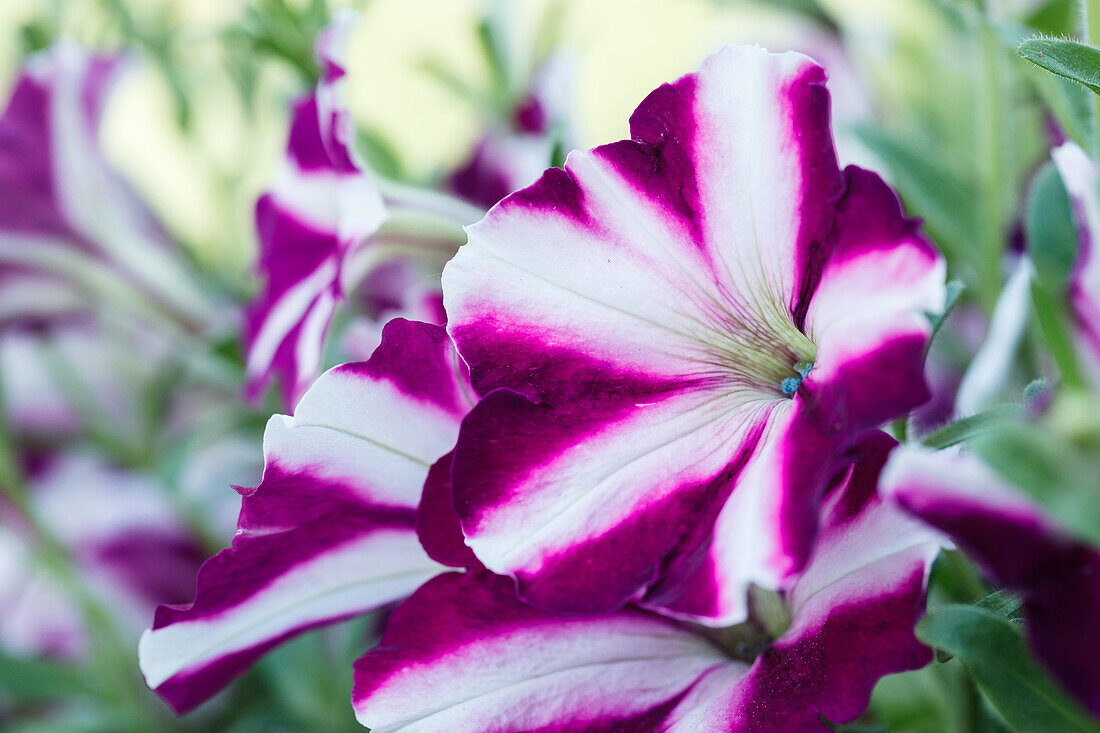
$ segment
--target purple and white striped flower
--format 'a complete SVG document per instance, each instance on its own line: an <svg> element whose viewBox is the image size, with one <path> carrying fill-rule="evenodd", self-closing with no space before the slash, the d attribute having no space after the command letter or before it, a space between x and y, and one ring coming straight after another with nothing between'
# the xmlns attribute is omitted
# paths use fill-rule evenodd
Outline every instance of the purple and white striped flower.
<svg viewBox="0 0 1100 733"><path fill-rule="evenodd" d="M943 309L945 264L879 177L858 168L839 169L833 149L825 71L803 55L768 53L757 47L728 47L706 61L698 72L655 90L631 116L631 139L570 155L563 169L549 169L536 184L505 199L469 230L469 242L448 265L442 278L450 331L483 399L464 422L454 456L453 497L468 544L491 571L516 577L522 598L538 607L573 612L607 612L632 600L721 626L744 619L747 585L780 588L802 569L812 550L822 492L857 437L927 399L922 360L930 330L926 315Z"/></svg>
<svg viewBox="0 0 1100 733"><path fill-rule="evenodd" d="M98 141L100 120L111 89L126 65L121 56L93 55L71 42L63 41L29 58L16 81L8 105L0 119L0 320L37 320L87 308L87 298L145 313L151 303L162 314L191 329L209 325L215 313L215 303L198 285L170 240L128 184L107 164Z"/></svg>
<svg viewBox="0 0 1100 733"><path fill-rule="evenodd" d="M908 513L944 533L974 561L994 585L1020 593L1027 638L1037 657L1086 708L1100 716L1100 550L1076 539L1048 519L1040 508L998 476L975 456L962 453L936 452L910 445L895 451L883 472L882 491Z"/></svg>
<svg viewBox="0 0 1100 733"><path fill-rule="evenodd" d="M1097 252L1097 236L1100 231L1100 170L1092 159L1075 143L1065 143L1051 153L1072 202L1078 232L1079 250L1077 261L1070 277L1068 295L1074 318L1074 332L1079 352L1095 385L1100 385L1100 256Z"/></svg>
<svg viewBox="0 0 1100 733"><path fill-rule="evenodd" d="M155 603L181 602L187 597L202 556L200 547L182 524L161 487L147 476L111 467L91 453L64 453L39 458L29 476L28 493L35 514L52 535L69 551L89 590L101 601L126 639L136 639ZM36 539L16 509L4 505L0 535L0 647L5 653L77 657L87 651L87 637L78 602L35 556Z"/></svg>
<svg viewBox="0 0 1100 733"><path fill-rule="evenodd" d="M353 702L358 720L376 733L431 733L435 731L628 731L632 733L696 731L829 731L821 717L835 723L851 721L866 708L874 683L883 675L924 666L932 653L915 639L912 628L922 614L927 572L939 546L932 534L875 496L875 480L893 441L880 433L864 443L865 452L850 479L824 500L821 538L807 567L783 596L763 594L751 623L722 631L688 624L633 607L610 613L587 616L560 615L521 604L510 581L487 573L445 574L431 580L393 613L381 642L357 663Z"/></svg>
<svg viewBox="0 0 1100 733"><path fill-rule="evenodd" d="M387 325L381 344L369 361L336 367L320 377L299 403L293 417L277 415L269 420L264 440L265 468L260 486L245 492L234 544L207 562L199 573L195 602L185 607L160 607L139 648L141 667L149 685L181 713L204 701L270 648L310 628L358 615L402 599L444 568L423 551L417 537L417 509L430 466L454 446L460 420L470 408L473 393L445 330L433 325L396 320Z"/></svg>
<svg viewBox="0 0 1100 733"><path fill-rule="evenodd" d="M366 288L363 298L386 301L371 322L378 326L394 315L417 317L433 314L431 304L439 299L439 269L459 245L460 225L475 220L482 212L448 197L386 182L384 197L381 179L365 168L354 156L354 126L344 99L346 46L359 16L351 10L339 12L316 39L316 54L322 75L315 91L300 98L293 107L286 159L273 187L258 200L255 214L260 250L258 268L265 280L264 290L248 310L245 326L246 394L254 400L276 375L281 381L286 409L293 407L321 370L324 343L335 310L358 289ZM393 277L405 278L411 271L418 286L394 293ZM378 344L369 327L358 339Z"/></svg>
<svg viewBox="0 0 1100 733"><path fill-rule="evenodd" d="M254 397L265 387L273 372L281 375L286 405L294 406L320 369L323 341L338 301L345 293L340 281L350 248L377 230L386 218L385 206L372 178L353 162L351 150L352 122L341 98L344 81L343 55L357 16L350 11L337 15L316 39L316 56L322 73L316 90L294 103L285 163L272 189L261 197L256 206L256 223L260 244L259 268L266 280L264 291L247 313L245 335L247 392Z"/></svg>
<svg viewBox="0 0 1100 733"><path fill-rule="evenodd" d="M554 55L545 59L534 72L527 92L513 108L509 119L490 125L477 143L468 159L449 176L447 183L450 190L463 199L488 209L509 194L533 183L552 162L555 148L568 142L574 136L568 128L568 109L573 93L572 83L575 71L569 57Z"/></svg>

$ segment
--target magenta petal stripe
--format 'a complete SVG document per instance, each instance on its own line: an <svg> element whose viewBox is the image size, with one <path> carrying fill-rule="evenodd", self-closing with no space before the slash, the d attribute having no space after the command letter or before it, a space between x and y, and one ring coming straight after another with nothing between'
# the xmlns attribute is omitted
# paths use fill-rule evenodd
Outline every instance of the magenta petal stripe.
<svg viewBox="0 0 1100 733"><path fill-rule="evenodd" d="M248 309L244 332L246 359L246 396L255 400L276 375L280 379L287 408L293 407L319 371L325 336L337 304L346 296L341 279L352 248L377 230L387 218L386 208L372 178L354 164L350 151L352 124L343 99L343 56L358 15L350 11L338 13L317 38L315 52L324 73L315 91L294 104L284 165L271 190L258 201L255 214L260 250L258 268L265 281L262 293Z"/></svg>
<svg viewBox="0 0 1100 733"><path fill-rule="evenodd" d="M753 660L734 658L738 645L723 646L723 634L634 609L586 616L556 614L519 603L509 580L486 573L444 574L428 582L394 612L381 643L357 662L353 703L359 721L377 733L440 733L457 729L474 733L538 733L584 731L602 733L694 733L700 731L764 731L825 732L834 729L824 722L849 723L866 708L873 686L882 675L921 667L931 660L931 650L919 643L912 630L922 611L928 570L939 546L935 535L878 498L874 487L893 441L879 432L860 442L854 457L855 467L840 479L823 504L821 539L806 570L783 596L794 618L789 630L771 643Z"/></svg>
<svg viewBox="0 0 1100 733"><path fill-rule="evenodd" d="M73 308L74 295L93 296L139 309L154 305L189 328L208 326L217 304L200 287L160 226L126 181L108 163L99 142L100 121L111 91L128 65L123 56L94 54L70 41L61 41L29 57L17 77L10 99L0 119L0 301L0 314L47 316ZM68 290L68 299L58 299L57 289Z"/></svg>
<svg viewBox="0 0 1100 733"><path fill-rule="evenodd" d="M464 423L454 455L452 496L468 545L487 569L516 578L523 598L542 607L572 612L607 611L648 596L647 607L668 606L703 623L730 624L744 617L742 600L749 582L776 588L805 565L817 530L817 503L851 445L864 433L927 399L922 360L930 329L925 315L943 307L944 264L878 176L858 169L839 170L832 145L824 71L804 56L730 46L707 60L699 71L658 89L643 101L631 119L632 139L570 155L563 169L550 169L533 185L508 197L468 230L469 242L446 267L442 281L450 331L483 400Z"/></svg>
<svg viewBox="0 0 1100 733"><path fill-rule="evenodd" d="M518 603L509 580L486 575L446 574L433 579L394 612L380 645L357 662L353 704L359 721L376 733L425 733L429 731L460 730L472 733L509 732L591 731L601 733L667 730L677 705L704 674L728 662L711 644L663 619L632 610L608 616L561 617Z"/></svg>
<svg viewBox="0 0 1100 733"><path fill-rule="evenodd" d="M264 434L265 468L261 484L245 493L234 544L208 561L199 573L195 602L187 606L158 608L152 627L141 639L140 660L147 682L178 710L186 711L209 697L271 647L307 629L368 611L401 599L444 568L426 555L416 536L417 509L430 466L451 449L472 392L449 338L441 327L395 319L386 327L381 345L368 362L339 366L320 377L302 400L294 417L273 415Z"/></svg>
<svg viewBox="0 0 1100 733"><path fill-rule="evenodd" d="M973 455L936 453L909 446L892 457L883 478L883 487L906 512L944 533L979 566L995 585L1021 593L1027 639L1038 658L1087 709L1100 716L1100 566L1100 550L1077 540L1048 520L1039 507L1007 484Z"/></svg>
<svg viewBox="0 0 1100 733"><path fill-rule="evenodd" d="M427 555L437 562L451 567L478 570L484 569L465 543L459 519L452 505L451 477L453 453L448 453L432 466L425 481L420 504L417 511L416 526L418 538Z"/></svg>

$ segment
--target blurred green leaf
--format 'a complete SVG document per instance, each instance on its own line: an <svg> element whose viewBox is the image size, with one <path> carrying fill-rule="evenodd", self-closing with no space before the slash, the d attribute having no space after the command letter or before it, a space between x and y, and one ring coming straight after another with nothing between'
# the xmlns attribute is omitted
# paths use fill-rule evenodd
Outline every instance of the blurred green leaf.
<svg viewBox="0 0 1100 733"><path fill-rule="evenodd" d="M975 694L964 669L958 661L944 664L932 664L918 670L884 677L875 687L870 710L889 733L936 733L972 731L968 712Z"/></svg>
<svg viewBox="0 0 1100 733"><path fill-rule="evenodd" d="M928 608L961 603L974 603L987 596L991 591L980 577L976 569L966 556L956 550L942 550L933 564L929 581Z"/></svg>
<svg viewBox="0 0 1100 733"><path fill-rule="evenodd" d="M929 339L928 345L930 346L936 335L957 304L961 295L965 290L965 286L960 280L952 280L947 283L945 289L945 302L943 311L938 314L929 314L929 320L932 326L932 333Z"/></svg>
<svg viewBox="0 0 1100 733"><path fill-rule="evenodd" d="M1078 241L1073 219L1070 201L1060 177L1052 162L1048 161L1038 172L1030 189L1026 205L1025 229L1028 252L1034 265L1039 282L1046 288L1056 292L1061 289L1072 270L1077 257Z"/></svg>
<svg viewBox="0 0 1100 733"><path fill-rule="evenodd" d="M511 60L509 53L506 23L504 16L504 6L495 5L477 27L477 36L482 53L490 73L492 95L501 111L505 110L511 103L514 90L513 85Z"/></svg>
<svg viewBox="0 0 1100 733"><path fill-rule="evenodd" d="M1084 85L1096 93L1100 95L1100 50L1078 42L1065 39L1041 38L1033 38L1021 42L1017 50L1021 57L1053 73Z"/></svg>
<svg viewBox="0 0 1100 733"><path fill-rule="evenodd" d="M380 132L362 127L357 127L356 132L355 150L363 159L366 164L375 172L386 178L397 180L403 179L404 173L400 159L394 147Z"/></svg>
<svg viewBox="0 0 1100 733"><path fill-rule="evenodd" d="M956 421L941 428L924 438L923 442L926 446L938 450L969 440L986 433L1005 423L1018 419L1023 414L1020 406L1015 404L997 405L985 411Z"/></svg>
<svg viewBox="0 0 1100 733"><path fill-rule="evenodd" d="M52 31L42 22L30 22L19 27L19 38L22 55L28 55L43 49L50 45L52 41L53 35Z"/></svg>
<svg viewBox="0 0 1100 733"><path fill-rule="evenodd" d="M250 47L253 51L281 59L296 69L307 83L313 84L319 76L319 70L314 57L314 39L329 17L324 0L314 0L300 9L299 4L290 5L284 0L256 0L246 11L244 23L242 29Z"/></svg>
<svg viewBox="0 0 1100 733"><path fill-rule="evenodd" d="M1065 36L1074 32L1079 18L1079 9L1078 0L1049 0L1037 7L1032 12L1025 20L1026 25L1035 31L1050 36Z"/></svg>
<svg viewBox="0 0 1100 733"><path fill-rule="evenodd" d="M973 443L972 447L999 474L1033 498L1057 520L1083 539L1100 545L1100 494L1087 489L1094 487L1100 468L1098 456L1079 452L1056 432L1045 426L1017 423L1002 425Z"/></svg>
<svg viewBox="0 0 1100 733"><path fill-rule="evenodd" d="M1082 732L1098 732L1100 727L1060 690L1028 655L1018 628L1012 623L984 609L968 606L948 606L930 614L917 626L917 635L923 641L959 658L978 687L1010 726L1021 733Z"/></svg>
<svg viewBox="0 0 1100 733"><path fill-rule="evenodd" d="M9 695L25 700L41 700L69 698L87 693L80 668L69 664L34 658L19 658L0 654L0 690Z"/></svg>
<svg viewBox="0 0 1100 733"><path fill-rule="evenodd" d="M1040 282L1033 281L1031 290L1033 307L1043 336L1064 382L1071 387L1081 388L1083 380L1077 360L1075 348L1070 338L1066 325L1070 322L1066 302L1060 290L1055 295Z"/></svg>
<svg viewBox="0 0 1100 733"><path fill-rule="evenodd" d="M869 126L853 126L852 131L867 148L886 163L910 213L922 218L933 239L953 261L964 261L975 265L978 252L975 243L977 239L973 186L948 170L943 164L943 156L937 151L914 140L906 140Z"/></svg>

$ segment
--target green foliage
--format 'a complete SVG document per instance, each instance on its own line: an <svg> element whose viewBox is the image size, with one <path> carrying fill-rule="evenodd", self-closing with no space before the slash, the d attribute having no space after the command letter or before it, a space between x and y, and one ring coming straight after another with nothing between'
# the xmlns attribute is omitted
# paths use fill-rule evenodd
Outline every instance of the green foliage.
<svg viewBox="0 0 1100 733"><path fill-rule="evenodd" d="M972 202L975 183L941 164L935 149L915 138L908 138L887 132L877 127L857 126L852 129L862 144L889 165L894 180L910 213L921 217L927 230L952 261L961 261L977 268L977 250L973 247L978 235Z"/></svg>
<svg viewBox="0 0 1100 733"><path fill-rule="evenodd" d="M947 283L945 287L945 299L943 311L937 314L927 314L932 327L932 333L929 339L929 347L947 319L958 303L960 298L965 291L965 286L960 280L952 280Z"/></svg>
<svg viewBox="0 0 1100 733"><path fill-rule="evenodd" d="M1096 93L1100 95L1100 50L1088 45L1067 39L1047 38L1033 38L1021 42L1017 50L1021 57L1050 72L1082 84Z"/></svg>
<svg viewBox="0 0 1100 733"><path fill-rule="evenodd" d="M26 701L40 701L54 699L64 699L87 695L88 691L84 681L83 672L79 667L64 663L34 658L19 658L0 653L0 701L7 695Z"/></svg>
<svg viewBox="0 0 1100 733"><path fill-rule="evenodd" d="M1079 16L1078 0L1050 0L1036 7L1025 20L1027 26L1037 32L1050 36L1063 36L1073 33Z"/></svg>
<svg viewBox="0 0 1100 733"><path fill-rule="evenodd" d="M923 441L924 445L934 449L943 449L975 438L991 431L999 426L1017 419L1023 414L1019 405L1009 404L996 406L984 412L961 419L947 425L927 436Z"/></svg>
<svg viewBox="0 0 1100 733"><path fill-rule="evenodd" d="M315 36L328 20L329 14L325 0L311 0L305 3L288 4L285 0L257 0L245 10L245 19L239 39L247 44L252 51L281 59L299 72L305 81L311 84L316 80L319 72L314 56L313 48Z"/></svg>
<svg viewBox="0 0 1100 733"><path fill-rule="evenodd" d="M1051 516L1076 535L1093 543L1100 544L1100 494L1086 489L1096 486L1096 476L1100 474L1100 454L1094 445L1075 445L1064 433L1058 417L1073 403L1087 398L1075 394L1068 402L1064 398L1053 408L1055 415L1037 424L1015 423L1003 424L972 442L972 448L1003 477L1040 503Z"/></svg>
<svg viewBox="0 0 1100 733"><path fill-rule="evenodd" d="M958 658L977 686L1009 726L1020 733L1081 732L1100 732L1100 727L1065 694L1029 656L1017 625L987 610L971 606L949 606L929 614L917 627L918 637L923 641Z"/></svg>
<svg viewBox="0 0 1100 733"><path fill-rule="evenodd" d="M1069 198L1059 175L1052 162L1047 162L1036 175L1027 200L1025 227L1028 252L1033 263L1038 281L1045 288L1056 293L1063 288L1077 258L1078 241Z"/></svg>

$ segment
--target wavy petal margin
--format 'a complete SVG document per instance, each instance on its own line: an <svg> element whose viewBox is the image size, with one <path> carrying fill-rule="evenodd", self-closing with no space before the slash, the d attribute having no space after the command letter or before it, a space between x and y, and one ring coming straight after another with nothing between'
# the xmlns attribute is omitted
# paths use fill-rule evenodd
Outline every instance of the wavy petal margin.
<svg viewBox="0 0 1100 733"><path fill-rule="evenodd" d="M892 441L881 434L865 442L851 477L826 500L825 523L816 555L789 595L795 615L792 628L751 663L731 658L706 630L633 608L592 616L557 615L518 602L510 581L484 573L446 574L432 580L395 611L381 643L357 663L353 704L359 721L377 733L430 733L446 731L533 733L582 730L599 733L684 733L699 731L829 731L821 716L833 722L849 722L866 709L874 683L884 674L918 668L931 660L931 651L916 640L912 630L922 611L928 568L939 546L931 533L876 497L875 483Z"/></svg>
<svg viewBox="0 0 1100 733"><path fill-rule="evenodd" d="M841 455L859 435L927 400L922 361L930 329L925 313L943 307L944 264L878 176L858 169L839 170L833 150L824 70L804 56L730 46L704 62L700 70L654 91L631 116L631 139L570 155L563 169L549 169L537 183L506 198L468 231L470 241L444 269L444 298L451 333L483 399L464 423L454 457L452 495L469 547L490 570L516 577L523 599L541 607L572 612L607 612L648 594L648 603L671 604L686 589L657 582L712 571L711 584L732 594L718 604L680 609L700 620L722 626L744 617L740 599L750 581L774 587L802 568L812 548L819 501L828 479L844 464ZM723 540L709 544L716 520Z"/></svg>
<svg viewBox="0 0 1100 733"><path fill-rule="evenodd" d="M376 231L387 218L386 207L372 177L356 165L349 150L353 126L343 101L343 60L350 34L359 16L347 10L336 14L330 24L317 36L315 52L323 73L316 90L295 102L283 168L272 189L258 200L255 215L260 247L259 270L265 278L264 290L248 311L245 324L246 396L255 400L275 375L280 377L285 403L293 407L320 370L324 339L337 304L346 296L341 284L343 269L351 247Z"/></svg>
<svg viewBox="0 0 1100 733"><path fill-rule="evenodd" d="M995 585L1021 593L1026 631L1031 648L1046 667L1086 708L1100 717L1100 562L1100 551L1074 538L1048 520L1040 509L972 455L930 451L909 445L892 456L883 476L882 488L908 513L943 532L975 562Z"/></svg>
<svg viewBox="0 0 1100 733"><path fill-rule="evenodd" d="M185 607L161 606L139 646L140 663L148 684L181 713L207 699L269 649L306 629L360 614L401 599L444 568L426 555L417 539L416 518L422 487L432 464L452 448L471 393L463 369L443 328L395 319L385 330L382 344L368 362L339 366L323 374L303 398L294 417L273 415L264 434L265 469L261 485L245 493L234 545L208 561L200 571L195 602Z"/></svg>

